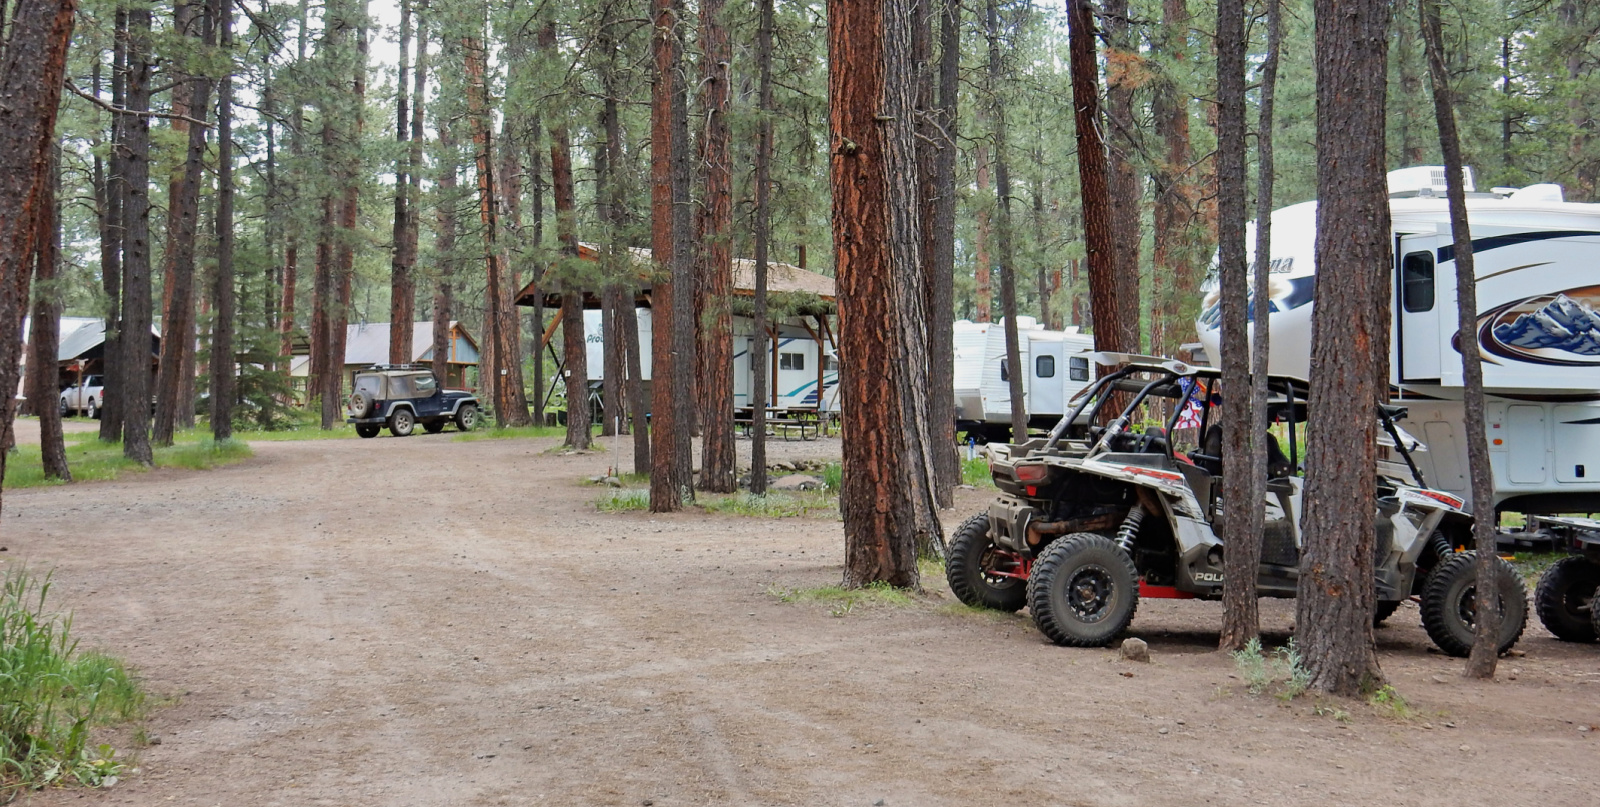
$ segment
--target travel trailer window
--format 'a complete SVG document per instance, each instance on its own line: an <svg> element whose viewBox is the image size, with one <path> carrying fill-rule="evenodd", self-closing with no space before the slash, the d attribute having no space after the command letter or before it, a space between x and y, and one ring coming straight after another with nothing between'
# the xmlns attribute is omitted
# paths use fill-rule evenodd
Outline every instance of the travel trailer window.
<svg viewBox="0 0 1600 807"><path fill-rule="evenodd" d="M1055 358L1051 355L1041 355L1036 358L1036 370L1035 375L1039 378L1050 378L1055 376Z"/></svg>
<svg viewBox="0 0 1600 807"><path fill-rule="evenodd" d="M798 353L780 353L780 370L805 370L804 354Z"/></svg>
<svg viewBox="0 0 1600 807"><path fill-rule="evenodd" d="M1090 378L1089 363L1087 358L1081 357L1071 357L1069 360L1069 378L1073 381L1088 381Z"/></svg>
<svg viewBox="0 0 1600 807"><path fill-rule="evenodd" d="M1009 378L1008 359L1002 358L1000 361L1000 374L1002 382L1008 382Z"/></svg>
<svg viewBox="0 0 1600 807"><path fill-rule="evenodd" d="M1405 255L1402 264L1402 299L1404 310L1411 313L1427 312L1433 309L1435 297L1434 260L1431 252L1416 252Z"/></svg>

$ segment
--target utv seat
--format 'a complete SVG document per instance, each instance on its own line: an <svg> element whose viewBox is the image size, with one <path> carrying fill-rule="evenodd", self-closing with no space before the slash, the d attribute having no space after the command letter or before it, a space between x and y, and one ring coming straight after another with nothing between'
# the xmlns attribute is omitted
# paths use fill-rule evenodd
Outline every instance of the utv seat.
<svg viewBox="0 0 1600 807"><path fill-rule="evenodd" d="M1264 435L1267 451L1267 459L1268 479L1274 479L1291 476L1295 473L1294 465L1282 450L1275 436L1269 432Z"/></svg>
<svg viewBox="0 0 1600 807"><path fill-rule="evenodd" d="M1199 450L1189 454L1191 461L1197 466L1213 476L1222 476L1222 452L1223 448L1222 431L1219 425L1214 424L1208 427L1201 440Z"/></svg>

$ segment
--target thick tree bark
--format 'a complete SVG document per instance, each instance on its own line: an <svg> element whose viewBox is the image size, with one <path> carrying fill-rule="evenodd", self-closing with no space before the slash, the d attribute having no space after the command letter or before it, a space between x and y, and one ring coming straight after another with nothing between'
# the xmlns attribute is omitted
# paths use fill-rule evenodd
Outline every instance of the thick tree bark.
<svg viewBox="0 0 1600 807"><path fill-rule="evenodd" d="M209 372L210 380L210 418L214 441L220 441L231 438L233 409L236 392L236 369L234 345L235 312L234 265L234 203L232 137L233 79L231 73L221 81L217 109L218 165L218 191L215 223L217 244L217 262L211 298L214 315ZM220 11L218 20L220 43L224 52L231 54L232 40L232 0L217 0Z"/></svg>
<svg viewBox="0 0 1600 807"><path fill-rule="evenodd" d="M64 443L62 416L57 397L59 376L58 353L60 332L61 292L56 283L61 254L62 223L60 197L60 150L52 147L49 178L40 190L34 231L33 302L30 320L28 375L25 395L40 423L41 452L44 475L49 478L71 481Z"/></svg>
<svg viewBox="0 0 1600 807"><path fill-rule="evenodd" d="M503 378L507 381L498 391L510 401L506 424L519 427L531 424L522 372L523 355L520 314L515 300L521 284L517 264L527 253L522 227L520 203L522 191L522 139L529 130L529 116L519 108L506 108L502 118L502 142L498 153L499 161L497 180L501 206L498 220L503 236L500 241L502 278L497 310L500 321L500 340L497 352L505 363L501 366L509 371ZM509 82L524 83L522 72L527 68L526 49L521 35L512 34Z"/></svg>
<svg viewBox="0 0 1600 807"><path fill-rule="evenodd" d="M622 340L626 351L625 360L627 376L626 398L630 409L634 452L634 474L648 475L652 469L650 426L647 413L649 403L643 393L641 350L637 314L634 306L630 303L626 307L626 315L620 318L619 324ZM628 296L633 296L630 289Z"/></svg>
<svg viewBox="0 0 1600 807"><path fill-rule="evenodd" d="M361 0L354 12L354 19L344 23L356 25L355 54L352 72L350 105L354 112L347 144L340 169L341 177L345 184L340 209L339 237L336 241L334 279L335 299L329 310L328 324L329 352L328 372L323 376L322 427L329 430L340 422L344 387L344 367L347 356L348 324L352 303L354 272L354 251L358 237L356 232L359 215L361 158L358 146L364 129L364 107L368 61L367 0Z"/></svg>
<svg viewBox="0 0 1600 807"><path fill-rule="evenodd" d="M1140 54L1130 34L1128 0L1105 0L1103 6L1108 44L1106 54L1106 108L1108 181L1111 193L1112 228L1115 234L1118 321L1131 324L1132 338L1130 349L1137 351L1139 346L1140 298L1140 227L1143 190L1133 157L1141 150L1135 116L1134 81L1128 76Z"/></svg>
<svg viewBox="0 0 1600 807"><path fill-rule="evenodd" d="M1386 361L1390 329L1386 304L1392 267L1383 116L1371 113L1385 108L1389 6L1384 0L1316 0L1318 211L1316 305L1313 315L1310 409L1316 419L1309 425L1303 547L1297 606L1297 643L1316 690L1347 695L1380 685L1384 679L1375 654L1372 626L1376 443L1374 409L1387 392L1377 373Z"/></svg>
<svg viewBox="0 0 1600 807"><path fill-rule="evenodd" d="M436 181L439 188L435 236L435 250L439 255L432 297L433 349L431 370L443 383L447 383L450 353L450 325L453 303L454 254L458 227L455 205L458 186L457 148L448 119L441 117L436 120L436 129L440 158L438 162Z"/></svg>
<svg viewBox="0 0 1600 807"><path fill-rule="evenodd" d="M958 154L957 139L960 47L959 36L961 8L959 0L947 0L936 9L940 22L940 56L937 64L938 94L935 108L931 110L926 135L934 145L927 175L924 179L923 261L926 271L928 323L929 431L933 449L935 498L941 508L952 507L954 486L961 480L961 463L955 447L953 340L955 241L957 192L954 173ZM931 28L931 19L920 23Z"/></svg>
<svg viewBox="0 0 1600 807"><path fill-rule="evenodd" d="M682 3L675 0L652 0L654 81L651 109L651 179L652 251L658 276L652 287L652 463L650 505L651 512L676 512L691 494L690 455L692 339L692 292L688 256L681 254L687 235L682 223L689 206L677 207L687 189L682 169L687 152L686 109L681 75L682 43L676 28L683 15Z"/></svg>
<svg viewBox="0 0 1600 807"><path fill-rule="evenodd" d="M768 404L766 379L768 375L767 351L768 257L770 239L771 191L771 166L773 146L773 115L772 64L774 13L774 0L759 0L759 21L757 34L758 108L758 136L755 163L755 205L753 226L754 274L753 326L751 346L751 393L749 399L752 410L752 455L750 490L753 494L765 494L767 487L766 446L766 408Z"/></svg>
<svg viewBox="0 0 1600 807"><path fill-rule="evenodd" d="M698 290L703 300L702 338L699 354L700 421L702 428L703 453L699 486L706 491L729 493L737 489L737 466L732 415L733 398L732 273L733 187L729 119L731 100L730 66L732 50L724 19L724 0L704 0L701 10L704 76L702 82L705 121L702 146L705 177L703 202L705 239L698 254L702 262ZM819 387L818 411L826 404Z"/></svg>
<svg viewBox="0 0 1600 807"><path fill-rule="evenodd" d="M195 260L200 190L205 164L208 128L174 119L172 131L187 135L188 147L182 174L169 185L166 247L163 264L164 296L161 351L156 384L156 403L151 440L158 446L172 445L174 431L186 408L192 415L194 400L185 396L185 366L196 346L188 336L194 328ZM191 0L175 6L175 29L208 48L214 44L214 17L200 0ZM209 112L213 80L206 77L185 77L186 85L175 91L174 112L204 120Z"/></svg>
<svg viewBox="0 0 1600 807"><path fill-rule="evenodd" d="M915 11L911 1L853 2L830 0L828 7L829 71L834 243L838 290L844 438L843 475L840 498L846 537L845 585L858 586L877 581L908 587L918 586L917 551L920 546L938 546L942 537L932 487L933 463L927 423L927 340L925 279L920 258L921 233L915 164L914 74L911 42Z"/></svg>
<svg viewBox="0 0 1600 807"><path fill-rule="evenodd" d="M413 360L413 333L415 285L413 273L416 260L414 239L411 234L412 223L410 175L413 169L415 153L409 141L411 130L411 98L407 84L412 30L411 0L401 0L396 98L396 141L399 153L396 159L393 221L392 222L389 362L404 363ZM419 34L417 47L419 67L427 43ZM419 92L416 100L418 107L422 105L422 96Z"/></svg>
<svg viewBox="0 0 1600 807"><path fill-rule="evenodd" d="M606 97L602 104L598 131L603 139L594 146L595 194L596 215L604 234L602 312L603 379L601 436L614 436L625 431L626 346L623 342L621 323L622 317L635 316L625 284L629 260L619 242L619 229L615 224L621 199L612 171L620 155L618 110L611 71L615 69L616 48L604 26L599 44L607 59L602 80ZM611 24L608 16L603 26Z"/></svg>
<svg viewBox="0 0 1600 807"><path fill-rule="evenodd" d="M1463 157L1455 117L1455 98L1446 64L1438 0L1418 0L1418 11L1425 47L1441 150L1444 159L1456 274L1458 327L1455 341L1463 362L1463 398L1474 517L1473 535L1477 555L1476 580L1495 580L1498 556L1494 514L1488 503L1493 500L1493 480L1486 425L1481 354L1479 350L1475 263L1463 184ZM1469 678L1494 679L1502 617L1497 586L1479 585L1476 592L1476 616L1474 641L1465 672Z"/></svg>
<svg viewBox="0 0 1600 807"><path fill-rule="evenodd" d="M981 323L992 321L992 264L990 246L992 235L992 220L989 194L992 188L989 149L985 141L980 141L973 146L975 169L975 179L979 200L977 209L974 214L976 227L974 235L975 264L974 268L975 288L975 321ZM980 109L977 124L981 128L987 116L985 110Z"/></svg>
<svg viewBox="0 0 1600 807"><path fill-rule="evenodd" d="M1122 320L1120 296L1123 292L1123 281L1118 278L1117 254L1113 233L1113 214L1098 98L1098 67L1096 58L1094 21L1088 0L1068 0L1069 53L1087 261L1091 312L1096 349L1103 351L1135 352L1138 346L1137 323Z"/></svg>
<svg viewBox="0 0 1600 807"><path fill-rule="evenodd" d="M150 417L152 300L149 220L151 204L149 196L150 144L149 118L141 113L150 109L152 60L150 9L133 6L128 11L128 67L124 82L128 114L122 139L122 154L124 162L122 326L123 456L148 467L154 462L149 436Z"/></svg>

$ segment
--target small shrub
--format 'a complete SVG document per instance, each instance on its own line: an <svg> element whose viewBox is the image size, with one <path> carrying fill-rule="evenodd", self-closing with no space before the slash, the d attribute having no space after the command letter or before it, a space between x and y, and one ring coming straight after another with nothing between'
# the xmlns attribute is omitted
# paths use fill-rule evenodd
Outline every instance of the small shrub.
<svg viewBox="0 0 1600 807"><path fill-rule="evenodd" d="M1303 693L1310 682L1310 676L1294 646L1293 640L1269 654L1265 653L1258 638L1250 640L1244 648L1232 654L1239 676L1246 684L1248 691L1254 695L1271 694L1283 700L1289 700Z"/></svg>
<svg viewBox="0 0 1600 807"><path fill-rule="evenodd" d="M1373 692L1368 701L1389 717L1401 720L1410 719L1413 715L1413 711L1404 697L1390 685L1386 684Z"/></svg>
<svg viewBox="0 0 1600 807"><path fill-rule="evenodd" d="M962 483L980 488L994 488L993 478L986 457L981 455L975 458L962 460Z"/></svg>
<svg viewBox="0 0 1600 807"><path fill-rule="evenodd" d="M88 786L111 785L122 768L110 746L89 747L89 733L93 726L136 718L142 713L145 698L120 661L100 653L76 653L76 642L70 638L71 617L45 610L50 584L48 575L42 582L20 567L7 572L0 595L0 774L7 789L44 785L72 778Z"/></svg>
<svg viewBox="0 0 1600 807"><path fill-rule="evenodd" d="M832 495L837 496L842 488L842 465L838 463L829 463L822 468L822 475L825 491Z"/></svg>

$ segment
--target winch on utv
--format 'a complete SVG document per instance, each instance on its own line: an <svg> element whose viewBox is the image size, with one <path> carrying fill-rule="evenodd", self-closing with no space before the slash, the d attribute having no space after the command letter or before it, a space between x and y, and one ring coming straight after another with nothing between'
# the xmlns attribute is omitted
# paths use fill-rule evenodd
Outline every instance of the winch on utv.
<svg viewBox="0 0 1600 807"><path fill-rule="evenodd" d="M1224 546L1216 531L1222 511L1222 438L1210 406L1220 396L1219 371L1160 358L1096 352L1091 360L1116 369L1101 376L1048 436L1016 445L989 447L991 474L1001 493L987 510L962 524L950 541L946 573L953 592L966 604L1013 611L1028 607L1037 626L1058 645L1104 646L1129 626L1140 598L1220 598L1224 584ZM1377 466L1379 502L1374 516L1375 620L1381 622L1407 597L1420 595L1425 626L1435 643L1452 655L1466 655L1472 645L1475 574L1471 553L1455 552L1470 533L1470 520L1457 496L1426 489L1410 453L1423 447L1395 424L1405 410L1384 406L1378 410L1384 459ZM1257 594L1268 597L1295 597L1299 572L1303 486L1298 460L1297 431L1306 418L1307 384L1297 378L1269 378L1269 419L1284 426L1290 451L1286 454L1272 433L1265 435L1269 457ZM1503 560L1498 563L1504 622L1502 651L1515 643L1526 620L1526 603L1519 576Z"/></svg>

